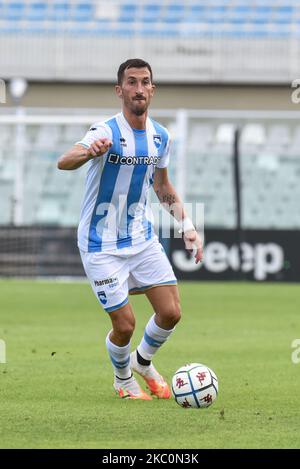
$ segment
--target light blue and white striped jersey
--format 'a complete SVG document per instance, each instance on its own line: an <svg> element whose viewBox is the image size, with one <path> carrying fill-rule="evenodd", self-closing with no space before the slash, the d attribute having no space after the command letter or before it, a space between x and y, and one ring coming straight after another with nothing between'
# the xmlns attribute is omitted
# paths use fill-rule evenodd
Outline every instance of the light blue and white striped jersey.
<svg viewBox="0 0 300 469"><path fill-rule="evenodd" d="M86 252L113 251L136 245L155 236L151 220L151 212L148 193L153 181L155 167L162 168L168 166L170 137L166 128L148 117L146 123L146 130L140 130L131 128L122 112L107 121L93 124L83 139L76 143L88 147L96 140L102 138L109 138L113 143L110 149L102 156L91 159L88 167L84 200L82 206L78 231L78 245L81 250Z"/></svg>

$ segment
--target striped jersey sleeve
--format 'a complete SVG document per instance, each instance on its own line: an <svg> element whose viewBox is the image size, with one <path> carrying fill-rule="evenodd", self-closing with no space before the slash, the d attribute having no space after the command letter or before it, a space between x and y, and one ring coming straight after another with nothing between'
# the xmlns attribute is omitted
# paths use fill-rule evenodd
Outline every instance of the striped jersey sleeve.
<svg viewBox="0 0 300 469"><path fill-rule="evenodd" d="M165 147L161 157L157 165L158 168L164 168L168 166L169 165L170 153L170 145L171 141L169 132L167 130L166 133L167 134Z"/></svg>
<svg viewBox="0 0 300 469"><path fill-rule="evenodd" d="M151 119L153 125L157 135L153 136L155 144L159 144L158 151L159 160L156 166L159 168L163 168L167 167L169 163L170 153L170 134L168 130L163 126L159 123L153 119Z"/></svg>
<svg viewBox="0 0 300 469"><path fill-rule="evenodd" d="M85 135L81 140L75 143L77 145L79 144L85 147L85 148L89 148L92 143L97 140L102 138L106 138L111 139L112 137L111 131L109 127L110 126L105 125L105 123L94 123L90 128Z"/></svg>

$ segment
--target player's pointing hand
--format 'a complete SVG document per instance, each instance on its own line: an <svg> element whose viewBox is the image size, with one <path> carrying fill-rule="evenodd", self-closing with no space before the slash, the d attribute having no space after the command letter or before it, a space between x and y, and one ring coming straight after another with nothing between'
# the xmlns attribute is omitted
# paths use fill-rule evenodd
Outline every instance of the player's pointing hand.
<svg viewBox="0 0 300 469"><path fill-rule="evenodd" d="M107 152L108 150L112 145L112 141L106 138L102 138L93 142L90 146L88 150L88 156L93 157L101 156Z"/></svg>

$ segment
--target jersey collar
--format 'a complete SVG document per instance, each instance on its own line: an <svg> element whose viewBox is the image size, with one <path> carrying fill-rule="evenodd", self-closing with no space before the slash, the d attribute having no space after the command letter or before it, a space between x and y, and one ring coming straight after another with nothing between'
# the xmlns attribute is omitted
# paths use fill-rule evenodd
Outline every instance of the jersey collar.
<svg viewBox="0 0 300 469"><path fill-rule="evenodd" d="M126 119L122 111L118 114L120 120L122 123L129 131L138 133L142 133L147 132L148 128L149 130L150 119L147 115L146 124L146 128L145 130L141 130L132 128Z"/></svg>

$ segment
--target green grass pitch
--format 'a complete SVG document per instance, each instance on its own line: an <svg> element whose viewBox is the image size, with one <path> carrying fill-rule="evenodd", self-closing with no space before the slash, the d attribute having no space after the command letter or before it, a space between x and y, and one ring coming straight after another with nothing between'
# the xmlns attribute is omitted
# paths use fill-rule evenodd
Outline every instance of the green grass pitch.
<svg viewBox="0 0 300 469"><path fill-rule="evenodd" d="M180 283L183 318L172 337L156 356L154 362L169 382L176 369L188 362L203 362L215 371L219 379L219 396L215 403L208 409L181 409L172 398L168 401L154 400L150 402L121 400L114 393L112 387L112 370L105 347L105 337L110 326L109 318L101 309L88 284L82 283L60 283L7 280L0 282L0 338L6 342L7 364L0 363L0 448L220 448L300 448L299 417L300 364L292 363L292 340L299 338L300 285L237 283ZM131 346L138 344L151 309L145 296L131 298L136 315L137 325Z"/></svg>

